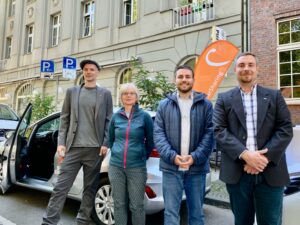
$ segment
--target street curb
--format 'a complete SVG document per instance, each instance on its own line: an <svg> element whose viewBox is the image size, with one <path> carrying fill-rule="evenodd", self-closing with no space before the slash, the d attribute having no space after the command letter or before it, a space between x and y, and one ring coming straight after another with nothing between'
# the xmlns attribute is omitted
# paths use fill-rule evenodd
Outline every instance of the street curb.
<svg viewBox="0 0 300 225"><path fill-rule="evenodd" d="M207 204L223 208L230 209L230 204L228 192L227 192L225 183L223 182L218 179L219 180L212 181L211 184L210 193L209 191L205 197L204 203Z"/></svg>
<svg viewBox="0 0 300 225"><path fill-rule="evenodd" d="M229 209L230 209L230 203L221 199L213 198L209 197L205 197L204 203L210 205L222 208Z"/></svg>

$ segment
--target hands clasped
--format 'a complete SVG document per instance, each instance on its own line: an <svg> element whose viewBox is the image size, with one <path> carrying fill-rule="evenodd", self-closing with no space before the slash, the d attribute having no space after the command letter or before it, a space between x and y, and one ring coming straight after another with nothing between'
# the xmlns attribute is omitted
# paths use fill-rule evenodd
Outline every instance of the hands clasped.
<svg viewBox="0 0 300 225"><path fill-rule="evenodd" d="M193 165L194 161L191 155L182 156L180 155L176 155L174 161L174 163L180 167L180 168L185 169L189 169L190 166Z"/></svg>
<svg viewBox="0 0 300 225"><path fill-rule="evenodd" d="M250 151L246 151L242 154L241 158L247 163L244 166L244 171L249 174L257 174L264 171L269 162L269 161L265 155L268 151L268 149L262 149L264 150Z"/></svg>

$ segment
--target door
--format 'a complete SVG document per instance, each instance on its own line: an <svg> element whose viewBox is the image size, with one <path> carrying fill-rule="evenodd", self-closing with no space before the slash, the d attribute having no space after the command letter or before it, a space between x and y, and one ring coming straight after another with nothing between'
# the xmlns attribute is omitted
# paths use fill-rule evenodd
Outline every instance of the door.
<svg viewBox="0 0 300 225"><path fill-rule="evenodd" d="M4 194L8 188L14 183L16 182L16 156L19 151L26 145L26 140L25 136L26 130L30 122L31 115L32 111L32 105L33 104L29 103L26 108L19 122L13 135L3 142L1 142L0 149L0 187Z"/></svg>

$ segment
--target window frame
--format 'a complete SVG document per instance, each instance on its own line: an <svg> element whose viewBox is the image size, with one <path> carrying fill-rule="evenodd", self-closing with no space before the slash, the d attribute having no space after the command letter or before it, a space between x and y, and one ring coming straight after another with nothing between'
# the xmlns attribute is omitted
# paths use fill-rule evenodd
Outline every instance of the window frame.
<svg viewBox="0 0 300 225"><path fill-rule="evenodd" d="M28 103L28 97L31 97L33 94L33 86L32 84L27 82L19 86L19 87L16 92L15 96L16 96L15 108L19 115L21 115L26 107L26 106Z"/></svg>
<svg viewBox="0 0 300 225"><path fill-rule="evenodd" d="M50 41L51 47L57 46L59 44L61 35L61 13L56 13L51 16L51 39ZM57 18L57 22L55 25L55 18Z"/></svg>
<svg viewBox="0 0 300 225"><path fill-rule="evenodd" d="M16 0L9 0L8 7L8 16L11 17L15 15Z"/></svg>
<svg viewBox="0 0 300 225"><path fill-rule="evenodd" d="M294 84L294 79L297 79L293 76L300 76L300 71L298 72L293 72L294 68L294 65L299 64L300 66L300 59L298 60L293 60L293 56L296 52L294 51L300 51L300 39L299 37L299 41L293 42L292 41L292 33L295 32L300 32L300 29L295 31L294 32L291 28L292 21L297 20L300 22L300 18L299 16L297 17L292 17L282 20L278 20L277 23L276 37L277 41L277 77L277 84L278 88L282 93L284 97L288 104L296 104L300 103L300 96L298 97L294 97L295 92L294 88L300 89L300 84ZM280 23L284 23L285 22L289 22L289 31L287 32L280 33L279 28ZM286 43L280 44L280 34L284 34L282 33L286 34L289 33L289 43ZM289 61L280 61L282 60L280 56L283 52L284 52L288 53L289 57ZM282 85L282 81L285 82L281 79L284 79L283 76L289 76L290 78L290 85ZM281 65L285 64L288 66L290 71L287 71L290 73L282 73L281 69Z"/></svg>
<svg viewBox="0 0 300 225"><path fill-rule="evenodd" d="M122 84L129 83L133 82L133 68L129 67L124 67L126 68L121 68L123 69L119 72L118 79L117 90L117 94L116 105L121 106L120 95L120 88Z"/></svg>
<svg viewBox="0 0 300 225"><path fill-rule="evenodd" d="M34 31L34 24L31 24L26 26L26 42L25 53L28 54L32 53L33 51L33 47Z"/></svg>
<svg viewBox="0 0 300 225"><path fill-rule="evenodd" d="M83 2L83 8L82 13L83 17L82 22L82 28L83 28L82 32L82 36L85 37L91 36L94 31L95 13L95 2L94 0L90 0L90 1ZM85 10L88 9L87 11ZM88 31L87 33L85 32ZM89 9L90 7L90 11Z"/></svg>
<svg viewBox="0 0 300 225"><path fill-rule="evenodd" d="M123 18L122 25L125 26L135 23L137 20L137 1L135 0L123 0ZM129 9L130 11L130 16L129 13Z"/></svg>
<svg viewBox="0 0 300 225"><path fill-rule="evenodd" d="M12 44L12 37L10 36L11 37L7 37L6 40L6 44L5 55L5 59L7 59L11 58Z"/></svg>

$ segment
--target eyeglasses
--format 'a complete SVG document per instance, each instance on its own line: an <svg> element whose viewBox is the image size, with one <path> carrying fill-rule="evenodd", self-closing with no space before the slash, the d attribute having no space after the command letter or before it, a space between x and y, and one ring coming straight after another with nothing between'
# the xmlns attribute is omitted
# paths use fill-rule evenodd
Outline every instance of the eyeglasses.
<svg viewBox="0 0 300 225"><path fill-rule="evenodd" d="M137 94L133 92L125 92L123 93L122 94L122 95L127 96L133 96Z"/></svg>

